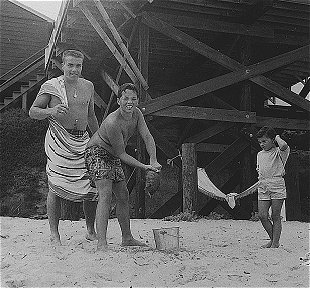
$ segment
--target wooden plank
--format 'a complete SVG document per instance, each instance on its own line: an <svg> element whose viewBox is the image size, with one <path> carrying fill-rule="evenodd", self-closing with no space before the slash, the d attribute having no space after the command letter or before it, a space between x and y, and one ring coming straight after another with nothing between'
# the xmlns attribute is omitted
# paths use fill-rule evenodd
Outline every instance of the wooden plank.
<svg viewBox="0 0 310 288"><path fill-rule="evenodd" d="M197 211L197 194L198 190L197 169L197 159L196 154L195 143L184 143L182 146L182 169L183 191L183 212L192 213Z"/></svg>
<svg viewBox="0 0 310 288"><path fill-rule="evenodd" d="M245 149L249 146L249 142L242 138L240 138L235 141L222 153L217 157L209 164L208 164L205 168L206 173L210 176L217 173L222 169L235 158Z"/></svg>
<svg viewBox="0 0 310 288"><path fill-rule="evenodd" d="M140 81L140 82L146 91L149 87L146 81L141 72L137 66L135 62L131 56L127 48L124 44L118 32L112 22L108 14L102 4L99 0L93 0L93 1L98 9L104 20L110 30L116 41L119 46L124 54L124 56L127 60L136 76Z"/></svg>
<svg viewBox="0 0 310 288"><path fill-rule="evenodd" d="M233 127L234 125L233 123L229 123L221 122L222 123L218 123L203 131L197 134L186 139L185 142L189 142L198 143L218 134Z"/></svg>
<svg viewBox="0 0 310 288"><path fill-rule="evenodd" d="M254 125L258 127L269 126L276 128L288 129L297 130L310 130L310 121L308 120L295 119L287 118L280 118L268 117L256 116L257 121L258 122Z"/></svg>
<svg viewBox="0 0 310 288"><path fill-rule="evenodd" d="M143 107L146 110L143 110L144 114L149 114L159 110L197 97L242 81L285 65L308 55L310 46L306 46L301 48L269 59L230 73L225 74L179 90L159 97L151 101ZM310 102L298 96L294 92L295 96L290 98L289 103L300 104L300 102L304 102L304 109L310 112ZM282 89L289 91L287 88L282 87ZM270 88L275 91L274 87Z"/></svg>
<svg viewBox="0 0 310 288"><path fill-rule="evenodd" d="M258 25L245 25L243 24L220 21L197 18L192 17L188 16L178 15L159 13L152 13L152 17L153 16L175 27L186 28L224 33L243 35L253 36L258 37L269 38L273 39L274 35L274 31L273 28L257 24Z"/></svg>
<svg viewBox="0 0 310 288"><path fill-rule="evenodd" d="M223 121L233 122L252 123L256 123L256 114L257 113L253 112L234 110L218 109L210 108L194 107L182 106L173 106L158 111L151 114L158 116L181 118L198 119L206 120Z"/></svg>
<svg viewBox="0 0 310 288"><path fill-rule="evenodd" d="M118 51L114 44L113 43L109 38L95 18L84 3L82 3L78 6L85 16L90 23L105 43L111 52L115 57L117 60L123 67L126 72L130 78L134 83L137 83L137 79L134 73L126 61L123 57Z"/></svg>
<svg viewBox="0 0 310 288"><path fill-rule="evenodd" d="M304 86L301 91L300 90L299 96L304 98L308 95L310 88L310 77L306 82Z"/></svg>
<svg viewBox="0 0 310 288"><path fill-rule="evenodd" d="M229 69L234 70L242 69L247 68L237 61L212 48L181 31L166 23L152 16L152 14L143 12L143 17L142 19L143 23L177 41L196 52ZM298 95L292 92L266 77L261 75L249 79L257 84L274 93L281 99L289 103L296 105L306 111L310 112L310 106L308 101L300 97L295 97ZM181 102L177 102L172 104L176 104Z"/></svg>
<svg viewBox="0 0 310 288"><path fill-rule="evenodd" d="M196 151L199 152L207 152L216 153L220 152L221 153L229 147L229 145L220 144L204 143L200 143L196 144Z"/></svg>

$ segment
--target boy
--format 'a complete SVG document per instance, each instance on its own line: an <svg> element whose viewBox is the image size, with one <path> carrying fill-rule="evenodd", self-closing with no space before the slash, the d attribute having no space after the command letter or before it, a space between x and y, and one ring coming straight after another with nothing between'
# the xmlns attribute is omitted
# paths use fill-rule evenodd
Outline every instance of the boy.
<svg viewBox="0 0 310 288"><path fill-rule="evenodd" d="M158 171L161 167L156 158L156 148L154 140L145 122L142 112L137 108L138 102L138 90L133 84L127 83L120 86L117 97L118 109L107 116L102 123L98 130L92 137L87 145L85 153L85 161L91 182L95 182L99 195L99 199L96 214L96 225L98 241L97 247L98 251L105 251L108 247L106 237L112 193L112 190L116 198L117 207L116 212L122 233L122 246L146 246L145 244L138 241L133 238L130 227L129 204L129 193L126 185L124 173L121 166L121 161L129 165L146 170ZM150 165L145 165L126 153L125 149L130 138L137 130L145 143L150 159Z"/></svg>
<svg viewBox="0 0 310 288"><path fill-rule="evenodd" d="M258 178L260 181L260 185L258 188L258 211L260 220L264 228L270 237L270 241L261 247L266 248L279 248L279 241L282 229L280 212L284 201L286 197L286 189L285 182L283 177L285 173L285 164L288 158L290 151L290 149L286 142L277 135L274 129L269 127L263 127L257 132L257 137L259 144L263 150L257 154L257 164ZM272 211L271 217L272 221L269 220L269 210L270 206Z"/></svg>

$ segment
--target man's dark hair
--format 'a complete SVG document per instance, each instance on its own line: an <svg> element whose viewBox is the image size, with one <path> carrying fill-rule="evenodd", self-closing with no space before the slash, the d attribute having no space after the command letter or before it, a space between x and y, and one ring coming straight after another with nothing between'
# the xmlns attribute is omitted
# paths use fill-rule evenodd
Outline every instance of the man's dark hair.
<svg viewBox="0 0 310 288"><path fill-rule="evenodd" d="M71 56L77 58L82 58L80 59L84 60L84 56L83 53L77 50L65 50L62 55L62 60L64 64L65 60L65 59L67 56Z"/></svg>
<svg viewBox="0 0 310 288"><path fill-rule="evenodd" d="M271 139L274 139L277 134L276 135L276 131L272 128L267 126L262 127L257 133L256 136L257 138L261 138L261 137L265 136Z"/></svg>
<svg viewBox="0 0 310 288"><path fill-rule="evenodd" d="M134 91L137 95L138 99L139 99L139 95L137 87L134 84L130 83L125 83L120 86L118 91L117 98L121 98L123 92L128 89L129 90Z"/></svg>

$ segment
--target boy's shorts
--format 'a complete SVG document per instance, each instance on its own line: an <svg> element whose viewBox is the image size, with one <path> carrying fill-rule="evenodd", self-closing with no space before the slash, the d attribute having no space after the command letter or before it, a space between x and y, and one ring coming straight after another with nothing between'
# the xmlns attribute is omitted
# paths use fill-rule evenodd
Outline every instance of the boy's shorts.
<svg viewBox="0 0 310 288"><path fill-rule="evenodd" d="M262 180L259 187L258 188L258 200L266 200L285 199L286 197L286 188L284 178L280 177L276 177L274 178L266 179Z"/></svg>
<svg viewBox="0 0 310 288"><path fill-rule="evenodd" d="M111 154L101 146L92 146L85 149L85 162L86 168L88 172L88 178L90 179L92 187L95 187L95 180L109 179L116 183L125 180L125 175L121 164L121 160Z"/></svg>

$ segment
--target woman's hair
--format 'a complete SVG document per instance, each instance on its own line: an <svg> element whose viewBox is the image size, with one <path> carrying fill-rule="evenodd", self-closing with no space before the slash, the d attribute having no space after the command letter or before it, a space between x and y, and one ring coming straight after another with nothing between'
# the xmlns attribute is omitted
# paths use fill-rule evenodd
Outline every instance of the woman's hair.
<svg viewBox="0 0 310 288"><path fill-rule="evenodd" d="M271 139L274 139L276 135L276 131L272 128L267 126L262 127L257 133L256 136L257 138L261 138L261 137L265 136Z"/></svg>
<svg viewBox="0 0 310 288"><path fill-rule="evenodd" d="M62 61L65 62L65 59L67 56L71 56L77 58L82 58L80 59L84 60L84 56L83 53L77 50L65 50L62 55Z"/></svg>
<svg viewBox="0 0 310 288"><path fill-rule="evenodd" d="M118 91L117 98L121 98L122 94L125 90L129 90L134 91L137 95L137 96L139 100L139 95L137 87L133 84L131 83L125 83L120 86Z"/></svg>

